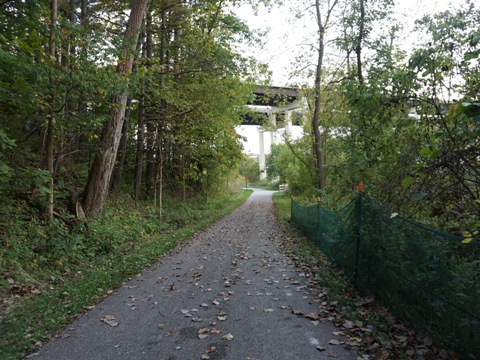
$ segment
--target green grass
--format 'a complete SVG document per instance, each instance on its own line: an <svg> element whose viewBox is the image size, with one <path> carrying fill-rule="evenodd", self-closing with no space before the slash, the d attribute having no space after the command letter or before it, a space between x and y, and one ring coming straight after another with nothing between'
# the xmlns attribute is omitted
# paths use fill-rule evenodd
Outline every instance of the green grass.
<svg viewBox="0 0 480 360"><path fill-rule="evenodd" d="M224 197L175 206L165 212L165 218L161 221L154 216L155 212L147 207L137 211L128 204L111 204L100 218L89 223L88 229L77 229L69 232L57 223L59 229L53 230L49 238L37 240L37 249L31 250L20 239L20 231L16 232L8 248L3 250L0 261L2 273L9 272L10 276L20 283L28 283L31 289L35 283L36 294L24 294L6 313L0 320L0 359L19 359L36 350L40 344L49 340L58 332L78 317L87 308L96 304L106 296L108 291L117 287L124 281L140 272L164 254L195 233L211 224L227 214L246 200L252 191L250 190L228 198ZM26 234L37 229L22 229Z"/></svg>

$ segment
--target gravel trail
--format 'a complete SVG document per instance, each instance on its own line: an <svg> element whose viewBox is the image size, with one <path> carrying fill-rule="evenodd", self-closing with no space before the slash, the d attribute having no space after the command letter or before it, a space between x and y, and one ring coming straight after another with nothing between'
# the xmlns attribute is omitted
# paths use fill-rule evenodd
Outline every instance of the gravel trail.
<svg viewBox="0 0 480 360"><path fill-rule="evenodd" d="M159 360L230 359L254 360L307 359L357 359L356 353L346 350L340 345L329 345L330 340L345 341L334 333L337 329L328 322L316 321L294 314L293 310L308 314L321 312L321 305L309 290L307 279L280 250L281 233L273 212L272 192L256 190L244 204L216 223L193 237L170 253L163 256L152 267L125 284L93 309L82 316L55 339L47 344L32 358L36 360L151 359Z"/></svg>

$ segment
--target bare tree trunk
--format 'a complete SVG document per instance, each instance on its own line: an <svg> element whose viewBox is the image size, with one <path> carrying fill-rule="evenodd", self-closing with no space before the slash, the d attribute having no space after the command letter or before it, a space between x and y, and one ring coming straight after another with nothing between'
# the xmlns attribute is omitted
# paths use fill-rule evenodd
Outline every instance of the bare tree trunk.
<svg viewBox="0 0 480 360"><path fill-rule="evenodd" d="M128 128L131 111L132 107L133 97L134 96L130 95L127 100L126 110L124 123L122 129L122 137L120 143L119 150L119 154L120 158L117 162L117 164L112 183L111 188L113 192L117 192L120 190L125 163L127 147L128 143ZM140 34L138 40L136 49L138 52L141 48L143 43L143 34ZM134 63L132 70L135 73L138 69L138 63Z"/></svg>
<svg viewBox="0 0 480 360"><path fill-rule="evenodd" d="M142 180L143 164L145 133L145 101L144 86L142 83L141 93L140 93L138 109L138 120L137 139L136 160L135 164L134 183L134 198L136 205L140 197L141 188Z"/></svg>
<svg viewBox="0 0 480 360"><path fill-rule="evenodd" d="M147 148L146 151L146 161L145 184L146 197L149 199L153 199L155 190L155 143L156 126L153 122L154 120L152 116L151 105L153 104L148 104L151 106L147 106L146 115L147 140L146 143ZM150 11L148 11L146 18L146 49L147 67L151 67L151 62L153 55L153 41L152 18Z"/></svg>
<svg viewBox="0 0 480 360"><path fill-rule="evenodd" d="M74 23L75 25L76 15L76 0L69 0L69 20L73 26ZM70 55L69 53L70 59L70 66L72 66L72 62L75 57L76 53L75 39L75 35L72 33L69 40L70 40L70 51L69 49Z"/></svg>
<svg viewBox="0 0 480 360"><path fill-rule="evenodd" d="M107 196L110 179L113 169L121 135L125 112L125 108L127 100L127 94L119 94L112 97L111 102L110 119L105 122L100 141L100 151L95 157L86 186L84 196L84 205L85 209L89 215L95 215L101 213ZM117 72L121 75L127 75L132 69L137 33L141 25L148 2L148 0L133 0L132 4L132 8L126 30L123 43L122 55L117 66Z"/></svg>
<svg viewBox="0 0 480 360"><path fill-rule="evenodd" d="M327 10L327 15L324 23L322 20L320 4L320 0L316 0L315 5L316 5L317 23L319 31L318 46L318 55L315 82L315 104L314 113L312 119L312 130L314 137L314 141L313 148L314 152L316 173L318 177L316 184L320 190L325 189L326 183L326 179L324 167L323 149L322 144L323 143L322 136L320 129L320 116L322 96L322 90L321 88L323 72L323 60L325 48L324 39L325 33L325 29L327 26L332 12L339 0L335 0Z"/></svg>
<svg viewBox="0 0 480 360"><path fill-rule="evenodd" d="M163 135L161 130L160 134L158 142L159 142L159 147L158 174L158 181L159 197L158 195L159 213L158 217L161 221L163 217L163 157L162 148L163 143L162 139Z"/></svg>
<svg viewBox="0 0 480 360"><path fill-rule="evenodd" d="M358 79L360 84L363 84L362 62L361 53L364 34L365 18L365 9L364 0L359 0L360 10L360 25L359 30L356 47L355 49L357 60L357 73Z"/></svg>
<svg viewBox="0 0 480 360"><path fill-rule="evenodd" d="M129 120L131 112L132 100L132 96L129 96L127 100L127 106L126 110L124 123L122 129L122 135L119 147L119 160L118 158L116 169L114 173L112 184L111 188L113 192L117 192L120 190L125 163L126 155L128 140L128 132Z"/></svg>
<svg viewBox="0 0 480 360"><path fill-rule="evenodd" d="M55 83L53 75L50 80L50 84L52 93L50 101L50 112L48 116L46 151L46 167L50 174L49 189L47 196L46 223L50 224L53 218L54 206L54 170L53 157L54 135L54 114L55 92ZM57 12L57 0L51 0L51 21L49 54L52 60L52 67L55 68L56 64L54 60L56 57L56 48L55 44L56 34Z"/></svg>

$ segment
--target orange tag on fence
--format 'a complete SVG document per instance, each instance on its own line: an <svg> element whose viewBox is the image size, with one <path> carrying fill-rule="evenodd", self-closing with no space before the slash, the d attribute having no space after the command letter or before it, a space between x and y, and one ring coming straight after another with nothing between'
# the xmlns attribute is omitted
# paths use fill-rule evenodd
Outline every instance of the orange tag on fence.
<svg viewBox="0 0 480 360"><path fill-rule="evenodd" d="M359 183L358 186L358 191L363 192L364 188L364 187L363 183Z"/></svg>

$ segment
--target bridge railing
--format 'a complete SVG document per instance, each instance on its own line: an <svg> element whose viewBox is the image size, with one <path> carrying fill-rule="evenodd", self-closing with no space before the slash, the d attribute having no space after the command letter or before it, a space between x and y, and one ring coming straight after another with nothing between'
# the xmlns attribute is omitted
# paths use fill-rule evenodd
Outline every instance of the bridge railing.
<svg viewBox="0 0 480 360"><path fill-rule="evenodd" d="M477 243L467 245L461 244L462 238L433 229L391 213L360 194L357 198L341 210L334 212L327 210L320 205L302 206L292 199L291 210L291 218L316 245L339 267L343 269L346 275L363 294L374 295L379 302L386 306L399 318L410 325L428 332L430 336L449 348L480 358L480 278L479 261L480 247ZM467 246L469 251L465 253Z"/></svg>

